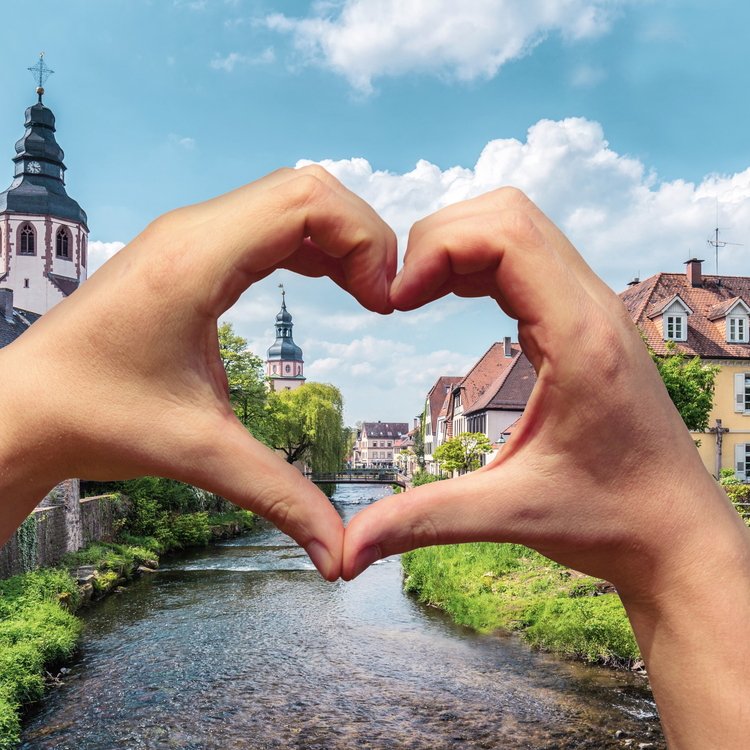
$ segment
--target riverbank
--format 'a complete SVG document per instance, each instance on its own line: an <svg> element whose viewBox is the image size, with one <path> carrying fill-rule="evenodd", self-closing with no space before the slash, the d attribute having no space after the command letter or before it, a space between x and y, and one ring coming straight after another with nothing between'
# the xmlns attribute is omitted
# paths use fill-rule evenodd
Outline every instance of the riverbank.
<svg viewBox="0 0 750 750"><path fill-rule="evenodd" d="M161 555L188 547L208 545L211 541L238 535L252 527L255 517L249 512L239 510L221 514L196 513L175 517L171 547L152 537L126 537L123 544L96 543L68 556L56 567L37 570L0 581L0 750L10 750L18 745L23 706L40 699L49 683L55 681L50 673L70 659L76 648L83 627L75 614L80 608L115 591L134 578L155 571Z"/></svg>
<svg viewBox="0 0 750 750"><path fill-rule="evenodd" d="M640 656L634 636L620 599L608 584L570 570L521 545L474 543L418 549L401 556L405 576L404 587L422 602L446 611L456 622L481 632L488 632L500 629L518 632L533 647L591 662L626 668L640 665Z"/></svg>

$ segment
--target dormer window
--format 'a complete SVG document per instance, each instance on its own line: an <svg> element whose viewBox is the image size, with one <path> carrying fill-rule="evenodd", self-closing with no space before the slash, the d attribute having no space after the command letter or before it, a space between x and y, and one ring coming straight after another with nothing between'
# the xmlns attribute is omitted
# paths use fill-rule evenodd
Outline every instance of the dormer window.
<svg viewBox="0 0 750 750"><path fill-rule="evenodd" d="M673 341L682 342L687 341L688 333L688 316L694 312L691 309L683 300L678 294L662 304L652 307L653 312L648 316L653 319L661 316L663 329L663 337L665 341Z"/></svg>
<svg viewBox="0 0 750 750"><path fill-rule="evenodd" d="M664 315L664 336L665 340L680 341L687 341L687 315L683 313Z"/></svg>
<svg viewBox="0 0 750 750"><path fill-rule="evenodd" d="M732 315L727 317L727 341L730 343L748 343L748 315Z"/></svg>

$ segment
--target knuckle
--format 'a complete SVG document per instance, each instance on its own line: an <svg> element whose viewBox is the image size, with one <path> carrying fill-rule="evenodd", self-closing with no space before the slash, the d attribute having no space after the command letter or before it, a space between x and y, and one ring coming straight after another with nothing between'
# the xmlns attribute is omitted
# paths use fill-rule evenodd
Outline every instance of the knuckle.
<svg viewBox="0 0 750 750"><path fill-rule="evenodd" d="M331 174L323 167L320 164L314 163L299 168L295 171L299 174L309 175L323 182L327 182L333 179Z"/></svg>

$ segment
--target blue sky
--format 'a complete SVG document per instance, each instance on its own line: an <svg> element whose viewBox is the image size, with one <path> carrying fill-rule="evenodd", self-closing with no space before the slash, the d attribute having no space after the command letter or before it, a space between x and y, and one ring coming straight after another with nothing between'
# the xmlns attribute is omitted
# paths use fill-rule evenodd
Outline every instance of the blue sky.
<svg viewBox="0 0 750 750"><path fill-rule="evenodd" d="M520 185L565 229L598 273L618 291L637 273L643 278L660 270L679 271L690 253L714 260L706 240L715 224L717 204L725 239L744 244L721 250L720 271L747 275L750 246L750 106L748 99L750 7L732 1L476 0L405 3L394 0L341 0L315 3L266 0L36 0L3 0L0 66L4 103L0 115L0 180L11 181L13 145L23 132L23 109L34 101L34 82L27 71L43 49L53 73L44 99L57 115L59 141L66 152L68 191L88 211L94 257L101 262L161 212L224 192L276 168L306 160L321 161L383 213L403 240L413 219L447 204L506 183ZM307 281L281 272L252 289L227 316L261 355L271 343L279 280L285 283L309 378L336 383L345 394L347 420L408 420L420 411L423 394L439 374L461 374L494 341L516 331L490 302L447 299L416 313L383 318L364 312L326 280Z"/></svg>

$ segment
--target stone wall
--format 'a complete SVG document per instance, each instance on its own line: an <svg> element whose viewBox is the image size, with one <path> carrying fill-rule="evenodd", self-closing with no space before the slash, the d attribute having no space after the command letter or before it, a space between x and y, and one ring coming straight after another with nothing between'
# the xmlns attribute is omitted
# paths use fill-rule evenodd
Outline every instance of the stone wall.
<svg viewBox="0 0 750 750"><path fill-rule="evenodd" d="M127 512L126 502L118 496L107 495L79 500L78 480L70 480L55 488L24 522L11 539L0 550L0 579L40 567L54 565L68 552L74 551L93 541L111 541L117 532L118 522Z"/></svg>

